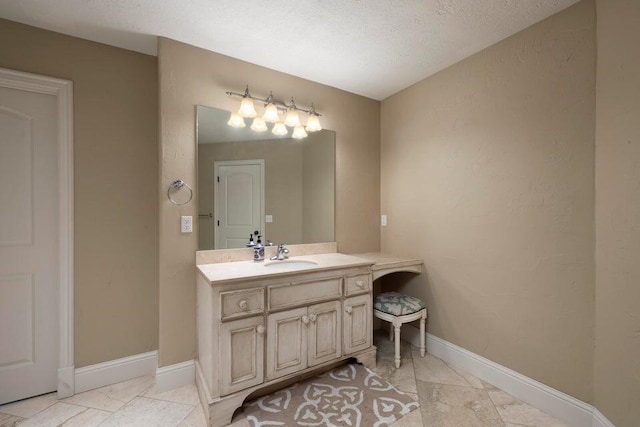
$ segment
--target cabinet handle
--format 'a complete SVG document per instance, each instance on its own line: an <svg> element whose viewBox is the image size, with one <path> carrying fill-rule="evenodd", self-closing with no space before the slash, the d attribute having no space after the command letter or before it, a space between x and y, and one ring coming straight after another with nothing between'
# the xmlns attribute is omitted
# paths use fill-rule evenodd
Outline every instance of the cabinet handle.
<svg viewBox="0 0 640 427"><path fill-rule="evenodd" d="M246 310L248 308L248 304L247 300L243 300L245 299L238 301L238 305L241 309Z"/></svg>
<svg viewBox="0 0 640 427"><path fill-rule="evenodd" d="M265 331L265 327L262 325L258 325L256 328L256 332L259 334L263 334Z"/></svg>
<svg viewBox="0 0 640 427"><path fill-rule="evenodd" d="M308 316L307 315L303 315L301 319L304 324L308 324L310 320Z"/></svg>
<svg viewBox="0 0 640 427"><path fill-rule="evenodd" d="M345 310L346 313L351 314L353 310L352 306L346 306L344 310Z"/></svg>
<svg viewBox="0 0 640 427"><path fill-rule="evenodd" d="M364 284L365 285L363 280L360 280L356 281L356 283L357 287L362 288L360 289L364 288Z"/></svg>
<svg viewBox="0 0 640 427"><path fill-rule="evenodd" d="M317 314L311 314L309 317L311 322L315 323L317 318Z"/></svg>

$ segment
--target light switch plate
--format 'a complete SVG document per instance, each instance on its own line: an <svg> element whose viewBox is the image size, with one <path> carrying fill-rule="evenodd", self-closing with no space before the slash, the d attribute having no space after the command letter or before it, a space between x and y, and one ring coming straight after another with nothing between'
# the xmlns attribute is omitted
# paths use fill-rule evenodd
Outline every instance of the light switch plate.
<svg viewBox="0 0 640 427"><path fill-rule="evenodd" d="M381 225L382 227L386 227L387 225L387 215L383 215L385 214L381 215Z"/></svg>
<svg viewBox="0 0 640 427"><path fill-rule="evenodd" d="M192 222L192 216L181 216L181 232L184 233L190 233L193 231L192 228L193 223Z"/></svg>
<svg viewBox="0 0 640 427"><path fill-rule="evenodd" d="M265 222L268 223L272 223L273 221L273 216L271 215L265 215Z"/></svg>

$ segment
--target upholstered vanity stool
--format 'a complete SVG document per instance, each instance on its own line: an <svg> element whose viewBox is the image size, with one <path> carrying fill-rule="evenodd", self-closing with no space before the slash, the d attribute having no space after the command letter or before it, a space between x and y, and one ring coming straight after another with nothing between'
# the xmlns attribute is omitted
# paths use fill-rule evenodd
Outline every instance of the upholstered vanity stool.
<svg viewBox="0 0 640 427"><path fill-rule="evenodd" d="M427 310L424 301L414 297L395 292L386 292L378 295L374 300L374 313L375 317L390 322L390 340L394 341L394 336L393 332L395 331L395 364L396 368L400 367L401 360L400 353L400 332L402 324L414 321L420 319L420 349L421 357L425 357L425 326L427 315Z"/></svg>

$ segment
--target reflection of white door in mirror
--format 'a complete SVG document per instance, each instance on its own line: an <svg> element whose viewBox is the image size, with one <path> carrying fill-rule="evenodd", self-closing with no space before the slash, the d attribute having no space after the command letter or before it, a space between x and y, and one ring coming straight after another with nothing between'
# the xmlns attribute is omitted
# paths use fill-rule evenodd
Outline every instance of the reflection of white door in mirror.
<svg viewBox="0 0 640 427"><path fill-rule="evenodd" d="M215 161L214 166L214 217L215 222L214 231L215 249L244 248L251 233L257 230L263 235L264 229L264 174L265 168L264 159L253 160Z"/></svg>

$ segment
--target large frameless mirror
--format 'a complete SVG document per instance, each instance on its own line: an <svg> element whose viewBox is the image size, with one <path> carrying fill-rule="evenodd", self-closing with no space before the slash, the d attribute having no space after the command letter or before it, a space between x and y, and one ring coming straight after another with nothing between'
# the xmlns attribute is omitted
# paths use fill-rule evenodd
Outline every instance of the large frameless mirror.
<svg viewBox="0 0 640 427"><path fill-rule="evenodd" d="M232 127L227 124L231 112L209 107L197 106L198 229L200 250L237 248L245 247L250 235L257 231L265 242L294 244L327 242L334 241L335 194L335 132L329 130L311 131L305 139L293 139L290 135L276 136L268 130L264 132L253 132L248 125L243 128Z"/></svg>

